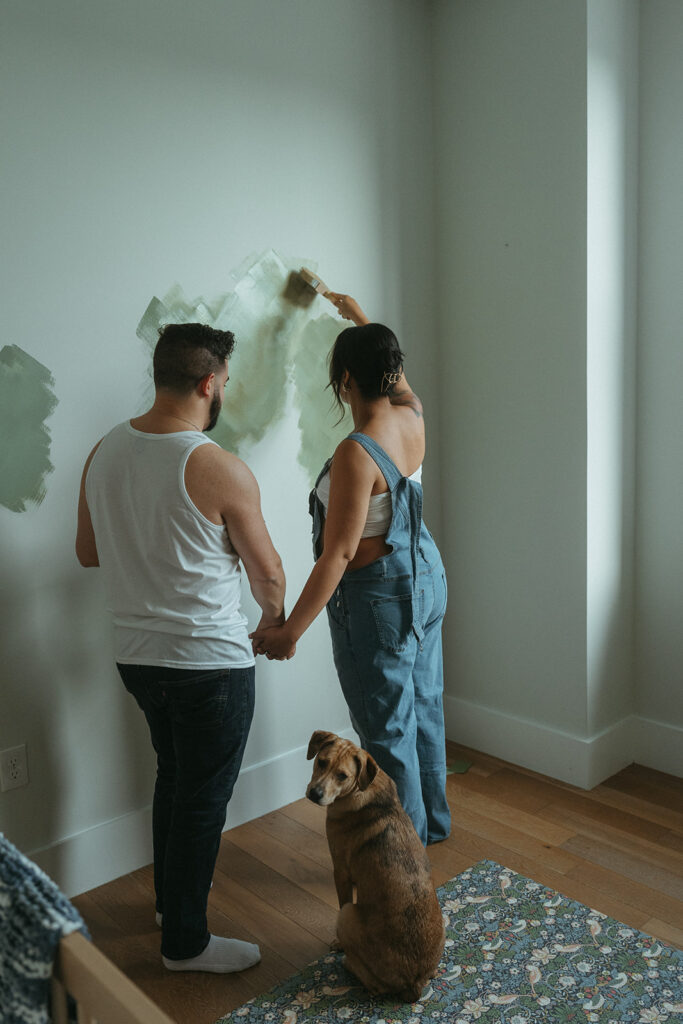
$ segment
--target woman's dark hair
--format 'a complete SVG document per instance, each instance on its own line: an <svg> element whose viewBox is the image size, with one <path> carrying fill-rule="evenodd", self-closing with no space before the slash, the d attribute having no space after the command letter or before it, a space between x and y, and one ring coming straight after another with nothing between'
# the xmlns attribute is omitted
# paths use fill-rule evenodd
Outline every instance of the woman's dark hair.
<svg viewBox="0 0 683 1024"><path fill-rule="evenodd" d="M344 372L348 371L356 384L363 398L370 400L393 392L392 374L395 381L402 368L404 357L394 333L386 326L376 323L346 328L337 336L329 357L329 368L330 386L343 416L345 408L340 396Z"/></svg>
<svg viewBox="0 0 683 1024"><path fill-rule="evenodd" d="M205 377L222 369L226 360L232 353L235 343L232 331L222 331L200 323L179 324L169 324L159 329L159 339L155 348L153 359L154 381L156 387L187 395Z"/></svg>

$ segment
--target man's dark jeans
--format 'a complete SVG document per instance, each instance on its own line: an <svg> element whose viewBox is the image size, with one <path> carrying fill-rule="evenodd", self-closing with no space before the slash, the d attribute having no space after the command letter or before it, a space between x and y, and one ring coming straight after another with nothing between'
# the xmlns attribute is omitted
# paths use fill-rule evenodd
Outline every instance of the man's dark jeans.
<svg viewBox="0 0 683 1024"><path fill-rule="evenodd" d="M157 910L163 914L161 952L169 959L181 960L199 955L210 942L205 910L228 804L239 771L254 710L254 668L203 670L180 670L154 666L117 664L122 680L145 714L157 756L157 774L153 806L154 878Z"/></svg>

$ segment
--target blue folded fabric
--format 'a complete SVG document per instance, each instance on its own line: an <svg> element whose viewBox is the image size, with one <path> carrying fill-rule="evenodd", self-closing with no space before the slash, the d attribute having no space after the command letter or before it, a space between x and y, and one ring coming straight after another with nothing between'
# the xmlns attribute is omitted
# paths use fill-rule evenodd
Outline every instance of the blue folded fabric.
<svg viewBox="0 0 683 1024"><path fill-rule="evenodd" d="M78 930L90 937L80 915L51 879L0 833L0 1024L49 1024L49 982L57 946L62 936Z"/></svg>

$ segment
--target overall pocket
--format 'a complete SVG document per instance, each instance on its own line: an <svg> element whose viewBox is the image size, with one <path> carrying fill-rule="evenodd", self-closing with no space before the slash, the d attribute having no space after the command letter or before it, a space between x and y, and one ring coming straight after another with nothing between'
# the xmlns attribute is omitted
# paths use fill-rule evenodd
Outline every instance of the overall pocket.
<svg viewBox="0 0 683 1024"><path fill-rule="evenodd" d="M384 650L400 654L406 647L413 632L412 628L413 610L411 593L402 595L371 599L371 605L377 631L380 647Z"/></svg>

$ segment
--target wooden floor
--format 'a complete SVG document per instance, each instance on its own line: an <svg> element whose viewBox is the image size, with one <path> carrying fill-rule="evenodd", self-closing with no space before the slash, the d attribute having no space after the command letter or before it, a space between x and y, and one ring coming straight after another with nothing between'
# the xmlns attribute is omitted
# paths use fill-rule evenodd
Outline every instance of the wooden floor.
<svg viewBox="0 0 683 1024"><path fill-rule="evenodd" d="M449 744L449 759L466 758L474 762L467 774L449 776L448 789L453 821L452 837L428 849L437 886L483 858L492 859L666 942L683 948L683 780L633 764L589 793L454 744ZM337 905L324 830L324 810L303 799L280 810L224 833L209 903L210 931L260 943L262 962L239 975L171 974L162 967L159 950L160 934L155 924L151 867L143 868L74 899L98 946L173 1019L182 1024L209 1024L325 953L334 935Z"/></svg>

